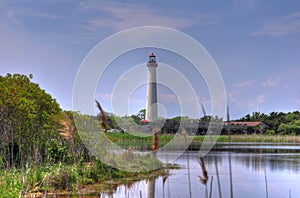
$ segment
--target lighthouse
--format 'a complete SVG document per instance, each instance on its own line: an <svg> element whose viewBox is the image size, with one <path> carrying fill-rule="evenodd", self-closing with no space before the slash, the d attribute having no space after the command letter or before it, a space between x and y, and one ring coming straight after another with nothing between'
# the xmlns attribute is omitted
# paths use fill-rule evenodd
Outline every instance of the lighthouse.
<svg viewBox="0 0 300 198"><path fill-rule="evenodd" d="M148 120L150 122L156 121L158 116L157 103L157 90L156 73L156 69L158 66L157 62L156 61L156 57L152 52L149 56L149 60L147 64L148 72L147 94L146 101L146 120Z"/></svg>

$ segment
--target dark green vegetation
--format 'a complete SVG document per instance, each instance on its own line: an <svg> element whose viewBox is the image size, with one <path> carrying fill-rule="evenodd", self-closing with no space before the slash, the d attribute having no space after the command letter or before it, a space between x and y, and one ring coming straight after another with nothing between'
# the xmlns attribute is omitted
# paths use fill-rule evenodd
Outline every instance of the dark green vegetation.
<svg viewBox="0 0 300 198"><path fill-rule="evenodd" d="M110 167L95 159L81 141L90 130L96 132L101 131L97 116L82 115L76 112L63 111L54 99L36 84L31 82L32 76L18 75L8 75L4 77L0 76L0 197L17 197L22 194L26 194L38 192L61 191L70 191L76 194L84 185L104 183L108 180L119 180L130 177L135 178L148 176L149 172L141 166L140 161L147 167L154 163L161 163L147 155L141 157L135 156L130 152L120 155L119 163L130 156L133 160L127 165L133 167L138 166L142 172L136 173L127 172ZM300 113L296 111L291 113L278 113L274 112L267 115L258 112L243 117L241 121L262 121L270 126L269 136L248 135L232 136L231 141L244 142L300 142L298 136L279 136L275 134L297 134L300 130ZM153 136L139 137L122 131L116 123L120 122L119 117L107 114L107 130L116 129L122 132L107 133L110 140L129 150L150 150ZM159 135L159 145L162 146L170 141L175 135ZM145 113L142 109L138 114L129 117L138 124L144 117ZM199 148L204 137L196 136L191 147ZM131 123L130 119L122 119L123 125L128 126L127 130L131 132ZM228 142L228 136L212 137L222 142ZM75 127L74 117L82 124ZM199 120L209 120L207 116ZM84 131L79 137L79 131Z"/></svg>
<svg viewBox="0 0 300 198"><path fill-rule="evenodd" d="M253 112L252 115L248 114L240 119L236 120L237 121L258 121L263 122L269 126L270 128L266 133L270 135L279 134L283 135L287 134L292 135L300 134L300 113L299 111L296 111L287 113L279 112L272 112L268 114L266 114L259 112Z"/></svg>
<svg viewBox="0 0 300 198"><path fill-rule="evenodd" d="M23 75L10 75L10 74L5 77L0 77L0 141L1 139L0 151L3 167L16 167L21 168L30 163L38 165L46 161L51 161L60 156L55 156L52 152L56 145L62 143L62 139L57 132L59 126L59 122L62 118L62 111L56 101L36 84L32 83L28 77Z"/></svg>
<svg viewBox="0 0 300 198"><path fill-rule="evenodd" d="M119 157L120 161L125 158L131 157L131 164L128 166L139 166L141 172L137 173L127 172L110 167L95 159L85 147L80 138L77 129L74 124L73 113L69 112L63 112L56 101L36 84L30 81L31 78L24 75L8 75L4 77L0 77L0 183L0 197L18 197L23 194L28 194L40 191L45 192L60 190L78 192L82 186L102 182L109 179L113 180L122 178L142 176L148 174L147 169L143 169L139 162L142 161L145 167L160 163L156 158L145 156L138 156L134 155L129 152L125 153ZM97 119L91 121L95 123L91 130L97 130L100 128ZM92 120L87 116L81 116L81 119L86 119Z"/></svg>

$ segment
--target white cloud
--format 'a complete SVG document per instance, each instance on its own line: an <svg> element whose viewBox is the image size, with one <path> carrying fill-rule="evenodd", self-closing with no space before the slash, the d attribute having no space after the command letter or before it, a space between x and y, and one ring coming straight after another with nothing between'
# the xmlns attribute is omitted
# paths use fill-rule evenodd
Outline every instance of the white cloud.
<svg viewBox="0 0 300 198"><path fill-rule="evenodd" d="M299 34L300 32L300 12L298 12L282 17L275 21L273 21L268 24L266 24L261 27L257 30L251 33L251 35L256 36L263 35L277 37L284 36L292 34Z"/></svg>
<svg viewBox="0 0 300 198"><path fill-rule="evenodd" d="M110 102L112 98L112 94L110 93L98 93L94 96L98 99L97 100L99 99L100 101L103 100L101 101L105 100L103 101L109 101Z"/></svg>
<svg viewBox="0 0 300 198"><path fill-rule="evenodd" d="M111 2L108 4L98 2L94 2L90 3L81 5L81 12L89 12L92 10L97 10L103 14L95 16L97 17L87 19L86 24L83 28L90 31L94 31L103 28L110 28L116 31L118 31L139 26L155 25L156 26L166 26L177 29L180 29L197 25L206 25L215 24L220 22L220 18L213 16L202 16L191 18L172 16L172 12L166 13L158 8L149 7L139 4L128 3L120 2Z"/></svg>
<svg viewBox="0 0 300 198"><path fill-rule="evenodd" d="M49 57L49 50L51 54L51 52L58 53L57 47L62 44L60 42L54 43L60 35L61 38L66 38L65 34L58 33L54 29L48 28L42 29L36 27L40 24L44 24L46 21L38 21L42 18L43 19L52 20L58 21L62 18L56 14L58 13L51 13L51 11L43 12L37 9L31 8L25 4L21 6L14 6L14 3L4 3L0 9L0 54L7 58L14 57L18 57L18 59L22 59L24 57L25 59L29 58L29 54L35 54L36 57L43 56ZM50 27L49 25L44 27Z"/></svg>
<svg viewBox="0 0 300 198"><path fill-rule="evenodd" d="M259 94L255 100L256 103L261 104L265 102L265 99L266 95L264 94L260 94L260 96Z"/></svg>
<svg viewBox="0 0 300 198"><path fill-rule="evenodd" d="M233 84L234 85L234 89L229 91L228 89L226 93L227 94L227 98L233 103L237 106L240 107L244 107L246 104L245 100L243 96L246 92L247 94L246 88L250 88L255 82L255 80L248 80L244 81Z"/></svg>
<svg viewBox="0 0 300 198"><path fill-rule="evenodd" d="M237 100L234 93L231 91L227 90L226 92L227 98L231 100L232 102L236 102Z"/></svg>
<svg viewBox="0 0 300 198"><path fill-rule="evenodd" d="M250 86L256 81L252 80L248 80L250 81L245 81L238 83L234 84L235 88L234 89L229 91L227 89L227 96L229 100L234 106L235 109L244 109L248 111L260 110L262 109L262 105L265 103L266 99L266 94L264 93L257 94L255 97L256 91L255 87L250 88L252 87Z"/></svg>
<svg viewBox="0 0 300 198"><path fill-rule="evenodd" d="M262 87L273 87L277 85L278 83L279 77L275 77L277 78L269 78L265 81L262 83L261 84Z"/></svg>
<svg viewBox="0 0 300 198"><path fill-rule="evenodd" d="M247 80L249 81L245 81L234 84L235 86L239 88L249 87L256 81L252 80Z"/></svg>
<svg viewBox="0 0 300 198"><path fill-rule="evenodd" d="M206 98L207 97L202 97L198 96L198 99L199 103L205 105L203 106L210 105L211 103L210 99Z"/></svg>
<svg viewBox="0 0 300 198"><path fill-rule="evenodd" d="M259 94L257 97L252 100L248 101L247 105L250 111L262 111L262 105L265 103L266 99L266 95L264 94Z"/></svg>

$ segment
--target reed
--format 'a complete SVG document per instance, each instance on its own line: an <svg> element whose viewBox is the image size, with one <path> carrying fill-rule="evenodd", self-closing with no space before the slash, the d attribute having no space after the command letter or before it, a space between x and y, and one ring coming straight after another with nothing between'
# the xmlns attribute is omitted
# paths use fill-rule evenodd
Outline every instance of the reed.
<svg viewBox="0 0 300 198"><path fill-rule="evenodd" d="M191 185L190 170L189 156L188 152L189 152L187 148L186 153L187 160L188 174L188 181L189 193L189 197L191 198L192 196ZM187 145L187 136L186 138L187 134L187 132L183 127L182 133L183 137L184 135L185 145Z"/></svg>
<svg viewBox="0 0 300 198"><path fill-rule="evenodd" d="M153 151L157 151L159 147L158 132L155 132L152 137L152 141L151 150Z"/></svg>
<svg viewBox="0 0 300 198"><path fill-rule="evenodd" d="M207 184L208 178L208 174L205 164L204 159L201 155L199 158L199 164L201 168L202 174L202 176L198 176L199 181L205 186L205 197L208 198Z"/></svg>
<svg viewBox="0 0 300 198"><path fill-rule="evenodd" d="M213 176L211 176L210 190L209 198L212 198L212 192L213 180Z"/></svg>
<svg viewBox="0 0 300 198"><path fill-rule="evenodd" d="M229 160L229 168L230 184L230 197L233 198L233 192L232 177L232 173L231 160L231 156L230 149L228 150ZM231 141L231 130L229 126L228 128L228 140L229 144L228 147L230 147ZM227 106L227 122L231 121L230 120L229 106Z"/></svg>
<svg viewBox="0 0 300 198"><path fill-rule="evenodd" d="M218 187L219 197L222 198L221 187L219 173L217 161L216 155L214 158L214 162L216 171L217 179Z"/></svg>
<svg viewBox="0 0 300 198"><path fill-rule="evenodd" d="M202 184L205 185L205 194L206 198L208 198L207 184L208 178L208 174L204 161L203 157L201 157L199 158L199 162L202 172L202 176L198 176L199 179Z"/></svg>
<svg viewBox="0 0 300 198"><path fill-rule="evenodd" d="M98 119L100 123L100 124L104 130L106 134L107 132L107 116L105 112L100 104L97 100L95 100L97 108L98 108L100 112L97 117L98 117Z"/></svg>
<svg viewBox="0 0 300 198"><path fill-rule="evenodd" d="M199 162L202 172L202 176L198 176L199 179L202 184L206 185L208 178L208 173L204 162L204 158L203 157L199 157Z"/></svg>
<svg viewBox="0 0 300 198"><path fill-rule="evenodd" d="M265 165L264 167L265 181L265 186L266 194L266 198L270 197L268 195L268 188L267 175Z"/></svg>

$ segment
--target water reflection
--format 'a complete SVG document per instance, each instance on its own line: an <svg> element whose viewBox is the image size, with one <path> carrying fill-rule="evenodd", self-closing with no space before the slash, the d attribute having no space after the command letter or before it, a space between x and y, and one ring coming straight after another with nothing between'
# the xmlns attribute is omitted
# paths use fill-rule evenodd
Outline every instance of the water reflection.
<svg viewBox="0 0 300 198"><path fill-rule="evenodd" d="M239 166L244 167L253 171L258 172L262 171L265 167L271 171L272 172L287 170L291 171L292 173L296 173L298 174L300 170L300 153L290 154L264 154L242 153L231 153L232 160L234 160L233 164L234 163ZM207 164L211 166L214 162L215 159L217 161L218 166L223 166L224 160L226 164L229 156L224 155L224 152L211 152L210 154L205 157Z"/></svg>
<svg viewBox="0 0 300 198"><path fill-rule="evenodd" d="M154 198L155 196L155 179L148 179L150 180L146 180L146 198Z"/></svg>
<svg viewBox="0 0 300 198"><path fill-rule="evenodd" d="M113 197L147 197L151 198L158 197L204 197L208 196L217 197L230 197L230 173L229 168L231 159L232 177L232 191L233 197L260 197L266 197L267 192L269 197L288 197L290 192L293 195L300 195L299 185L300 181L300 151L300 146L293 150L287 147L279 149L285 152L265 152L265 149L278 150L278 146L272 148L269 144L267 148L256 148L252 145L252 149L260 151L252 153L231 149L229 154L227 149L213 151L208 155L204 157L204 161L208 174L208 181L204 186L198 179L203 173L199 164L198 152L188 152L188 159L184 154L174 162L183 167L179 170L171 170L171 175L167 178L159 177L154 180L140 181L135 188L129 188L123 185L119 187ZM291 150L288 154L287 150Z"/></svg>

